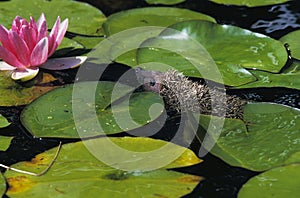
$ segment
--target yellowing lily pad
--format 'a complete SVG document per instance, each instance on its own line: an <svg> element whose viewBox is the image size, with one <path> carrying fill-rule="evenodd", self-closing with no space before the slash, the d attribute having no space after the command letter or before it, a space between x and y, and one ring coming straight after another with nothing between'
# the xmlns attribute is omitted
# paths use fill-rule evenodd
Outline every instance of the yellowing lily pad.
<svg viewBox="0 0 300 198"><path fill-rule="evenodd" d="M229 5L246 6L251 7L262 6L278 4L287 2L290 0L210 0L210 1L221 4Z"/></svg>
<svg viewBox="0 0 300 198"><path fill-rule="evenodd" d="M63 145L58 157L53 165L45 175L38 177L31 176L9 171L5 172L9 187L7 194L10 198L19 197L40 197L46 194L56 197L62 196L67 197L77 197L79 196L92 197L153 197L157 196L164 197L180 197L191 192L196 185L201 181L202 177L167 170L163 168L151 171L143 172L138 169L130 172L113 168L94 156L85 145L90 144L95 145L98 153L105 149L101 145L107 141L111 141L124 148L130 150L140 153L145 153L154 149L159 145L170 144L159 140L140 138L124 137L122 138L101 138ZM162 152L160 157L150 155L143 158L138 158L132 156L122 163L129 164L133 167L136 165L156 163L162 160L173 151L182 150L186 150L180 161L174 160L175 167L180 164L182 166L199 163L201 160L196 157L191 151L179 146L174 145L173 149L166 153ZM57 148L55 148L38 155L30 162L21 162L14 165L12 167L28 171L39 172L43 170L50 162ZM113 149L106 155L115 154Z"/></svg>
<svg viewBox="0 0 300 198"><path fill-rule="evenodd" d="M53 28L52 27L58 15L63 20L68 17L69 21L68 31L89 35L103 35L101 27L102 23L107 19L102 12L98 9L88 4L74 1L66 0L53 0L49 1L39 0L12 0L10 1L4 1L0 2L0 6L2 11L0 13L0 19L1 23L6 27L10 27L13 20L15 16L19 15L24 18L29 19L30 16L32 16L37 20L43 11L44 15L45 14L47 22L49 28Z"/></svg>
<svg viewBox="0 0 300 198"><path fill-rule="evenodd" d="M162 114L163 108L163 101L157 94L151 93L133 93L129 99L127 94L132 92L135 88L119 84L116 89L116 83L103 81L104 82L84 82L73 85L67 85L64 87L56 89L44 95L26 107L21 115L22 124L35 136L40 137L55 137L68 138L91 137L99 135L117 133L133 129L138 128L152 121ZM154 103L157 108L152 109L151 113L148 112ZM112 96L113 90L115 94Z"/></svg>
<svg viewBox="0 0 300 198"><path fill-rule="evenodd" d="M288 44L288 48L290 49L292 57L297 59L300 60L300 40L299 42L300 34L300 30L296 30L296 31L291 32L284 36L280 38L280 41L286 44Z"/></svg>
<svg viewBox="0 0 300 198"><path fill-rule="evenodd" d="M233 166L237 166L256 171L262 171L287 164L293 162L300 162L300 158L293 157L293 154L299 153L300 149L299 145L300 137L300 111L297 109L282 105L269 103L255 103L251 104L247 104L244 109L244 121L237 119L232 119L226 118L224 126L209 126L210 121L212 119L221 119L221 118L202 115L199 122L202 127L207 130L209 128L210 139L206 139L209 143L216 143L210 152L223 160ZM198 134L202 139L206 134L204 130L199 130ZM220 136L212 129L216 127L222 129Z"/></svg>
<svg viewBox="0 0 300 198"><path fill-rule="evenodd" d="M300 164L292 164L290 165L284 166L272 169L258 175L250 179L241 189L238 194L238 198L250 198L254 197L261 198L271 198L294 197L299 197L299 192Z"/></svg>
<svg viewBox="0 0 300 198"><path fill-rule="evenodd" d="M47 83L51 82L55 80L56 80L52 75L45 73L42 74L42 81L37 81L35 85L24 84L20 84L17 82L11 79L10 74L10 72L4 71L0 71L0 106L15 106L28 104L43 94L57 87L47 85Z"/></svg>

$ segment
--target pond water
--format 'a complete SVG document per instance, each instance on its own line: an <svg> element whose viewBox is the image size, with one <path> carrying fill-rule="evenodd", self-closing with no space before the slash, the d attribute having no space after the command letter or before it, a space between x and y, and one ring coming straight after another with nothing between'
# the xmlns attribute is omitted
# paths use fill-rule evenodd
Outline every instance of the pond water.
<svg viewBox="0 0 300 198"><path fill-rule="evenodd" d="M276 39L294 30L300 29L300 1L292 1L287 3L276 5L251 8L234 6L219 5L208 1L200 0L188 0L184 2L173 7L185 8L203 13L213 17L221 24L230 24L268 35ZM204 176L206 179L197 186L192 193L183 197L235 197L243 184L250 178L259 173L241 168L232 167L212 155L208 154L203 158L205 162L191 167L176 169L179 171ZM0 107L0 113L7 118L12 125L2 130L0 134L7 134L15 136L8 150L4 152L0 152L0 163L10 165L23 160L29 160L38 153L44 151L57 145L60 139L47 138L43 139L32 137L20 123L19 116L24 106L16 107ZM262 102L273 102L300 108L300 91L286 88L263 88L257 89L253 88L251 89L229 90L228 92L250 100ZM122 1L118 0L106 0L102 1L84 0L80 0L89 3L97 7L104 12L106 16L119 11L135 8L150 6L141 0ZM129 69L125 66L120 64L112 64L108 69L103 78L107 80L117 80L120 75ZM56 72L52 72L57 76L65 83L71 83L77 72L73 70L66 73ZM177 120L171 120L163 130L167 131L176 125ZM77 140L61 140L64 142L71 142ZM168 139L162 135L156 137ZM191 145L196 147L198 145Z"/></svg>

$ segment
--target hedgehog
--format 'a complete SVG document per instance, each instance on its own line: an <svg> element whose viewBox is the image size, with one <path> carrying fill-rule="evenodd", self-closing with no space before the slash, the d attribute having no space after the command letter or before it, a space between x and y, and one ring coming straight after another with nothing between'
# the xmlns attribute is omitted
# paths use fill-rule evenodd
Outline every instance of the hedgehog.
<svg viewBox="0 0 300 198"><path fill-rule="evenodd" d="M186 111L198 112L201 114L211 115L232 118L243 119L243 108L247 103L247 101L237 96L226 94L226 89L216 86L209 86L206 84L198 82L194 82L176 70L169 70L164 72L145 70L141 68L136 68L135 71L138 81L142 84L142 88L146 91L150 91L158 93L163 99L167 110L170 112L180 113Z"/></svg>

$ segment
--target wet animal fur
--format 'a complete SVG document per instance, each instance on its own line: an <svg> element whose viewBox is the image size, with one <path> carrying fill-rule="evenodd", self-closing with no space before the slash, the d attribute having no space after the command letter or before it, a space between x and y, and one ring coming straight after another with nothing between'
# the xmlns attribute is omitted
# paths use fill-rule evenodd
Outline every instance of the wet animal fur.
<svg viewBox="0 0 300 198"><path fill-rule="evenodd" d="M167 110L171 111L180 112L188 110L194 112L198 112L204 114L219 116L225 116L229 118L236 118L243 119L243 108L247 101L235 96L231 96L226 94L226 90L216 87L211 88L206 85L191 81L181 73L174 70L169 70L165 73L153 71L146 71L141 69L137 69L136 71L138 79L144 84L143 86L145 90L157 92L163 97Z"/></svg>

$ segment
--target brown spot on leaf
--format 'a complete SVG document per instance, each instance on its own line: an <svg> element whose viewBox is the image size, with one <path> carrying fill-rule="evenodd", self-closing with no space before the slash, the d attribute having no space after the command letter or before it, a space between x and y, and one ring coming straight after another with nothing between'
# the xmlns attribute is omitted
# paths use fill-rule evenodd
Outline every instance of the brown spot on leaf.
<svg viewBox="0 0 300 198"><path fill-rule="evenodd" d="M199 176L191 175L187 175L189 176L184 176L179 178L178 181L178 182L187 183L197 183L201 181L202 179L203 181L203 178Z"/></svg>
<svg viewBox="0 0 300 198"><path fill-rule="evenodd" d="M7 178L8 186L9 184L8 192L11 193L17 193L25 191L31 188L35 183L26 176L17 176L15 177Z"/></svg>

